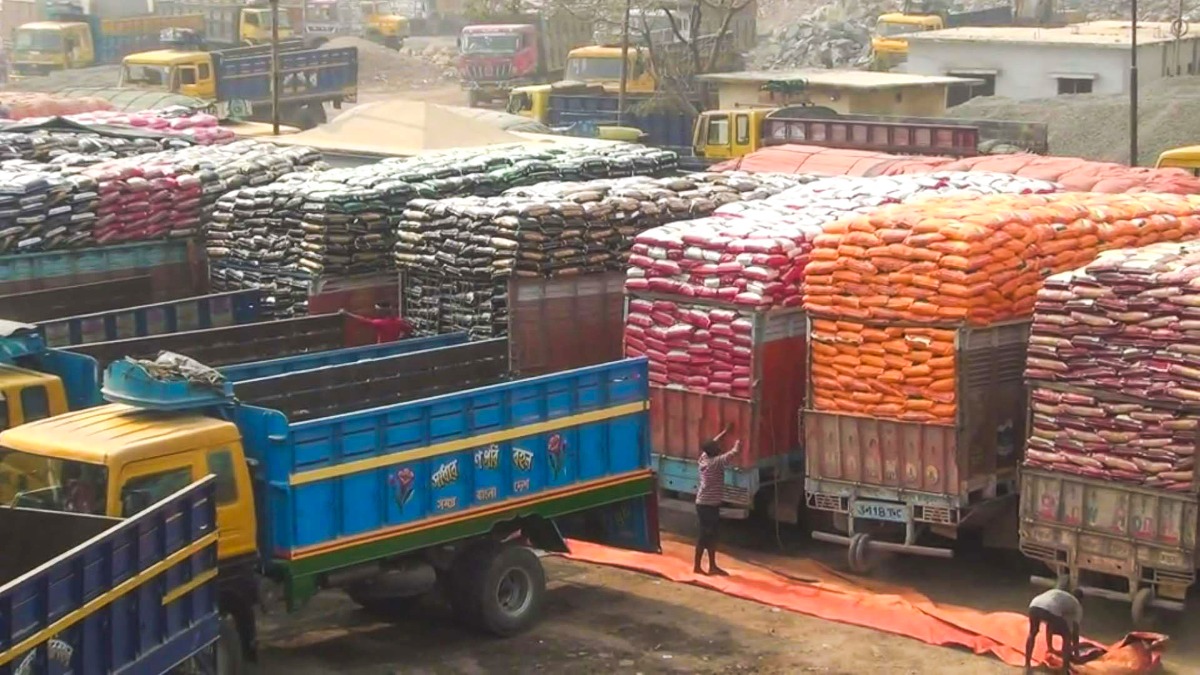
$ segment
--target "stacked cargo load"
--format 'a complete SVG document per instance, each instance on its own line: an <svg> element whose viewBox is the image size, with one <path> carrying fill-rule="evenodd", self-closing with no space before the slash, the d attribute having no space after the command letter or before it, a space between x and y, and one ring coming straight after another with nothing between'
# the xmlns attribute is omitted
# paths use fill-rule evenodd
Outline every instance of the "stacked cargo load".
<svg viewBox="0 0 1200 675"><path fill-rule="evenodd" d="M814 246L825 224L854 213L870 212L886 205L943 193L1038 192L1055 188L1048 183L988 175L940 174L931 176L878 179L841 178L812 180L762 201L733 203L719 208L711 217L669 224L638 235L633 246L627 280L626 356L647 356L652 388L652 425L657 464L664 489L683 495L696 493L696 466L701 442L730 422L743 450L727 474L725 503L738 515L746 515L757 498L781 521L794 522L801 502L802 433L797 411L804 406L808 366L806 317L802 309L802 283L813 261ZM762 488L774 489L776 497L768 500Z"/></svg>
<svg viewBox="0 0 1200 675"><path fill-rule="evenodd" d="M1200 414L1200 242L1166 243L1109 251L1083 267L1048 278L1037 297L1025 374L1030 388L1031 423L1021 477L1020 548L1027 556L1046 563L1055 578L1038 581L1083 589L1085 594L1131 601L1135 623L1143 622L1151 608L1180 610L1196 572L1197 490L1194 474Z"/></svg>
<svg viewBox="0 0 1200 675"><path fill-rule="evenodd" d="M635 237L647 229L666 223L710 214L721 205L769 196L797 183L797 179L751 178L735 174L698 174L675 178L629 177L578 182L551 182L511 190L500 196L411 201L397 233L396 261L404 275L403 311L421 334L464 330L476 338L510 335L514 368L523 374L549 372L549 368L577 367L621 356L621 278Z"/></svg>
<svg viewBox="0 0 1200 675"><path fill-rule="evenodd" d="M1200 200L1175 195L1063 193L947 197L883 208L827 225L815 244L805 278L804 305L811 317L811 382L805 418L807 460L806 497L811 508L832 512L838 534L816 532L818 539L848 544L851 568L865 572L875 549L949 557L949 549L917 544L925 533L955 537L961 529L981 527L1015 498L1020 439L1025 438L1026 396L1023 384L1030 314L1046 276L1088 264L1103 251L1123 246L1190 239L1200 233Z"/></svg>

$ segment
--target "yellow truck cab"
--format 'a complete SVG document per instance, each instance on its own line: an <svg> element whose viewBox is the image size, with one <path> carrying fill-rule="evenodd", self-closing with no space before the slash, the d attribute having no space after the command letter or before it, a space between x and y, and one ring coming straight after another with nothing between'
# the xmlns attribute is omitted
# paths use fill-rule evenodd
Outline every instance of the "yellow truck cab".
<svg viewBox="0 0 1200 675"><path fill-rule="evenodd" d="M705 111L700 114L694 127L693 150L696 156L717 160L739 157L759 149L763 121L775 108L750 108L743 109Z"/></svg>
<svg viewBox="0 0 1200 675"><path fill-rule="evenodd" d="M1187 170L1200 177L1200 146L1186 146L1165 151L1158 158L1155 168L1179 168Z"/></svg>
<svg viewBox="0 0 1200 675"><path fill-rule="evenodd" d="M120 404L108 404L12 428L0 435L0 476L8 476L9 485L0 491L4 503L42 509L127 518L211 473L217 478L218 557L223 566L242 558L253 559L256 549L256 523L251 482L237 427L233 423L197 413L149 411Z"/></svg>
<svg viewBox="0 0 1200 675"><path fill-rule="evenodd" d="M56 376L11 365L0 365L0 430L6 429L68 412L68 405L62 380ZM0 451L0 505L9 504L20 490L45 487L46 483L37 478L38 474L32 470L35 464L23 457L14 457L5 462Z"/></svg>
<svg viewBox="0 0 1200 675"><path fill-rule="evenodd" d="M614 92L619 90L621 79L621 46L588 46L571 50L568 54L564 79L568 81L601 85ZM632 93L653 93L656 89L656 79L652 71L649 58L640 48L632 47L628 51L628 62L626 78L626 91Z"/></svg>
<svg viewBox="0 0 1200 675"><path fill-rule="evenodd" d="M17 28L10 59L14 65L14 74L17 78L47 74L52 71L90 66L95 63L95 49L91 28L88 23L80 22L43 21L24 24Z"/></svg>
<svg viewBox="0 0 1200 675"><path fill-rule="evenodd" d="M216 84L212 57L209 52L167 49L132 54L123 60L119 87L162 90L208 100L216 98Z"/></svg>
<svg viewBox="0 0 1200 675"><path fill-rule="evenodd" d="M549 114L549 101L552 85L545 84L516 87L511 90L506 108L507 113L528 118L544 124L548 122Z"/></svg>
<svg viewBox="0 0 1200 675"><path fill-rule="evenodd" d="M389 3L383 0L365 0L359 4L367 38L398 50L409 35L409 22L407 18L394 13Z"/></svg>

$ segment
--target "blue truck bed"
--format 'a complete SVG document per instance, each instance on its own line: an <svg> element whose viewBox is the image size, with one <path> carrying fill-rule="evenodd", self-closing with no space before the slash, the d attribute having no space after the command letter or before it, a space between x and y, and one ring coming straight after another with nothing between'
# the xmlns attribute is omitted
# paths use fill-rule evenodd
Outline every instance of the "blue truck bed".
<svg viewBox="0 0 1200 675"><path fill-rule="evenodd" d="M38 322L49 347L63 347L88 343L140 337L253 323L263 319L262 304L263 294L262 290L241 290L232 292L211 294L46 320Z"/></svg>
<svg viewBox="0 0 1200 675"><path fill-rule="evenodd" d="M214 480L207 477L126 520L17 508L0 508L0 533L7 545L0 566L0 675L45 674L162 673L211 647L218 638L216 509Z"/></svg>
<svg viewBox="0 0 1200 675"><path fill-rule="evenodd" d="M357 91L358 61L357 48L287 50L280 53L281 101L285 103L340 100L353 101ZM271 100L271 54L259 51L232 49L212 53L216 75L216 98L220 101L242 100L255 104L269 104Z"/></svg>

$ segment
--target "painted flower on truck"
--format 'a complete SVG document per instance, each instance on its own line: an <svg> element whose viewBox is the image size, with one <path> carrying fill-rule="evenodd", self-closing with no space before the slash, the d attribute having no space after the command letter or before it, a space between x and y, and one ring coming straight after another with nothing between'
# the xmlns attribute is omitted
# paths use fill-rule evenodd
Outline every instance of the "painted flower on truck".
<svg viewBox="0 0 1200 675"><path fill-rule="evenodd" d="M394 498L398 506L402 509L412 499L415 476L413 471L406 467L397 471L389 477L389 483L394 487Z"/></svg>
<svg viewBox="0 0 1200 675"><path fill-rule="evenodd" d="M547 441L548 458L551 470L555 478L558 478L564 467L564 458L566 447L566 440L559 434L552 434Z"/></svg>

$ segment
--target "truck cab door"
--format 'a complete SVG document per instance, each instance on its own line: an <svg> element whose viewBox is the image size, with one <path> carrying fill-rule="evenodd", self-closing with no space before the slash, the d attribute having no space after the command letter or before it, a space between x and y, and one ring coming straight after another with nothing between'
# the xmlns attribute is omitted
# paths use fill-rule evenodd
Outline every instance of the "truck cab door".
<svg viewBox="0 0 1200 675"><path fill-rule="evenodd" d="M219 526L218 557L222 562L255 555L257 548L257 528L253 490L248 465L240 444L232 443L207 449L205 456L205 472L216 477L217 518Z"/></svg>
<svg viewBox="0 0 1200 675"><path fill-rule="evenodd" d="M171 89L183 95L192 96L197 96L196 91L198 87L198 68L194 65L184 65L176 68L178 82L178 86Z"/></svg>
<svg viewBox="0 0 1200 675"><path fill-rule="evenodd" d="M260 12L247 9L243 9L239 14L239 24L238 37L242 45L250 45L259 44L264 43L262 25L260 21Z"/></svg>
<svg viewBox="0 0 1200 675"><path fill-rule="evenodd" d="M731 115L727 112L712 112L701 116L702 127L698 131L697 144L703 151L703 156L707 158L724 159L732 157L733 150L731 134Z"/></svg>
<svg viewBox="0 0 1200 675"><path fill-rule="evenodd" d="M741 156L747 154L755 149L753 141L754 137L751 127L751 115L747 112L738 112L733 115L733 141L731 154L735 157Z"/></svg>

